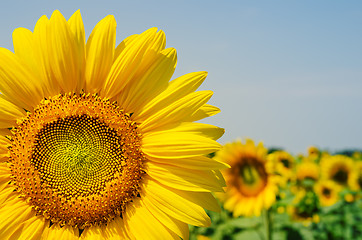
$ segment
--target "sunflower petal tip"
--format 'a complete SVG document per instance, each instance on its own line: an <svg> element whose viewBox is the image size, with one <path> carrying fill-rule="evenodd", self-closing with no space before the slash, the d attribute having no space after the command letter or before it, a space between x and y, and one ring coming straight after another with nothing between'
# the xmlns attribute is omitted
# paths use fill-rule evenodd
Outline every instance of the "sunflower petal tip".
<svg viewBox="0 0 362 240"><path fill-rule="evenodd" d="M59 10L57 9L55 10L54 10L51 16L51 17L56 16L63 16Z"/></svg>
<svg viewBox="0 0 362 240"><path fill-rule="evenodd" d="M114 15L107 15L107 17L106 18L112 21L116 21Z"/></svg>
<svg viewBox="0 0 362 240"><path fill-rule="evenodd" d="M143 33L147 33L146 34L148 33L153 35L157 33L158 29L157 27L152 27L148 29Z"/></svg>
<svg viewBox="0 0 362 240"><path fill-rule="evenodd" d="M78 10L76 10L73 14L73 16L78 16L76 17L81 16L81 13L79 8Z"/></svg>

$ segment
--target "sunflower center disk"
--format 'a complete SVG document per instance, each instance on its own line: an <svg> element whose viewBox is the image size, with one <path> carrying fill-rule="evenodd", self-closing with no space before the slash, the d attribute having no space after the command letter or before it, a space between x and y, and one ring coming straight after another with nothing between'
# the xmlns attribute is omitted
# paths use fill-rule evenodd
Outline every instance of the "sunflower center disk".
<svg viewBox="0 0 362 240"><path fill-rule="evenodd" d="M331 189L327 188L323 188L322 193L324 196L329 197L331 196Z"/></svg>
<svg viewBox="0 0 362 240"><path fill-rule="evenodd" d="M106 223L116 216L120 216L128 203L139 194L140 182L144 173L142 165L145 159L140 149L140 136L137 131L137 125L115 104L96 96L67 94L68 95L59 95L42 102L35 110L14 129L10 151L10 159L13 183L22 196L26 198L38 213L54 222L58 222L62 225L66 224L83 228L98 223Z"/></svg>
<svg viewBox="0 0 362 240"><path fill-rule="evenodd" d="M48 183L55 190L68 198L83 196L88 196L94 193L98 193L104 188L106 183L114 179L115 176L122 173L122 153L121 138L117 134L115 130L110 128L105 124L87 115L81 115L64 118L45 125L39 132L36 139L31 162L39 172L41 180Z"/></svg>
<svg viewBox="0 0 362 240"><path fill-rule="evenodd" d="M284 167L289 169L291 166L289 165L291 165L288 159L282 159L281 162L282 163Z"/></svg>
<svg viewBox="0 0 362 240"><path fill-rule="evenodd" d="M265 168L263 164L254 159L247 159L239 168L240 179L239 180L239 189L243 195L248 196L253 196L257 195L264 189L267 184L267 174Z"/></svg>
<svg viewBox="0 0 362 240"><path fill-rule="evenodd" d="M346 170L344 169L340 169L333 175L332 179L337 182L341 184L346 184L348 179L348 174Z"/></svg>

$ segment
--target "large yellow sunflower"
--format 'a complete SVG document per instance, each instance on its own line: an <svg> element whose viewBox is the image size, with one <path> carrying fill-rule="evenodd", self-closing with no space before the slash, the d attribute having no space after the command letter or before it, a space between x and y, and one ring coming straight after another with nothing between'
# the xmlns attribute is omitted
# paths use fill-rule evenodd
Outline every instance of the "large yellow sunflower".
<svg viewBox="0 0 362 240"><path fill-rule="evenodd" d="M214 158L218 161L222 161L230 165L231 169L226 169L222 171L224 177L227 185L226 192L217 194L224 203L224 208L232 212L235 217L241 215L250 216L254 215L259 216L262 209L267 209L274 203L278 189L277 184L277 176L273 175L273 170L271 162L267 161L267 149L260 142L256 147L252 140L247 139L245 144L240 141L226 144L223 149L216 153Z"/></svg>
<svg viewBox="0 0 362 240"><path fill-rule="evenodd" d="M330 156L322 158L321 162L322 176L324 179L329 179L343 186L348 186L352 187L354 184L355 179L353 174L354 168L354 164L353 160L349 157L342 155L337 155L333 156Z"/></svg>
<svg viewBox="0 0 362 240"><path fill-rule="evenodd" d="M115 47L116 23L113 16L107 16L97 24L86 42L82 19L79 10L67 21L59 11L54 11L50 19L43 15L36 24L34 31L18 28L13 32L14 52L0 48L0 177L0 239L173 239L188 239L188 224L207 226L211 221L203 209L218 210L218 205L211 192L223 190L224 182L218 170L226 165L205 156L221 147L216 141L225 131L215 126L193 122L218 113L219 109L208 104L212 91L195 91L207 76L205 72L190 73L170 81L176 65L176 51L172 48L165 48L165 36L163 31L152 28L138 35L132 35Z"/></svg>

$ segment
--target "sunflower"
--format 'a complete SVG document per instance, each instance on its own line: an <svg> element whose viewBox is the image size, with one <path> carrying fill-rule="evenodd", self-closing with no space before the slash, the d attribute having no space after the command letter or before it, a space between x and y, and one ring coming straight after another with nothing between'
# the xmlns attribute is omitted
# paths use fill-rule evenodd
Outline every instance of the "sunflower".
<svg viewBox="0 0 362 240"><path fill-rule="evenodd" d="M290 216L292 221L299 222L303 224L304 226L308 226L312 223L319 223L320 221L320 215L319 217L318 213L311 213L311 214L295 206L288 206L287 208L287 212Z"/></svg>
<svg viewBox="0 0 362 240"><path fill-rule="evenodd" d="M308 147L308 156L313 156L318 157L320 153L320 150L315 146L312 146Z"/></svg>
<svg viewBox="0 0 362 240"><path fill-rule="evenodd" d="M300 191L311 190L312 190L314 185L318 180L320 176L320 171L319 166L315 163L311 161L303 161L303 160L297 164L296 165L295 172L293 176L292 177L292 184L290 188L291 192L294 194L299 194Z"/></svg>
<svg viewBox="0 0 362 240"><path fill-rule="evenodd" d="M355 178L353 173L354 169L354 163L352 159L346 156L342 155L334 155L336 156L331 156L323 158L321 161L322 177L325 179L329 179L343 186L349 186L353 187Z"/></svg>
<svg viewBox="0 0 362 240"><path fill-rule="evenodd" d="M218 161L222 161L230 165L231 169L226 169L222 171L224 177L227 185L226 192L217 194L224 203L224 208L232 212L235 217L242 215L247 216L260 215L262 209L267 209L272 205L276 198L276 194L278 190L277 185L277 176L273 175L271 163L267 161L267 149L260 142L256 147L252 140L247 139L245 144L240 141L226 144L223 149L216 153L214 158Z"/></svg>
<svg viewBox="0 0 362 240"><path fill-rule="evenodd" d="M321 180L314 185L314 190L318 197L320 202L321 206L330 206L336 203L339 199L339 195L341 188L338 184L331 180Z"/></svg>
<svg viewBox="0 0 362 240"><path fill-rule="evenodd" d="M281 180L280 184L285 187L287 183L292 177L294 173L294 158L292 155L285 151L276 151L268 155L268 159L273 163L274 171L281 176Z"/></svg>
<svg viewBox="0 0 362 240"><path fill-rule="evenodd" d="M362 191L362 161L358 160L355 160L354 162L354 166L353 170L351 174L351 188L352 190L360 192L361 189Z"/></svg>
<svg viewBox="0 0 362 240"><path fill-rule="evenodd" d="M308 179L315 181L317 181L319 178L319 168L317 164L312 162L307 162L302 162L296 166L296 175L297 181L302 181Z"/></svg>
<svg viewBox="0 0 362 240"><path fill-rule="evenodd" d="M318 223L320 219L318 213L318 202L316 194L314 192L307 190L301 189L301 190L297 192L295 197L293 200L292 204L287 206L287 212L290 216L292 221L300 222L307 226L308 225L312 222Z"/></svg>
<svg viewBox="0 0 362 240"><path fill-rule="evenodd" d="M0 49L0 193L0 239L173 239L188 239L188 224L199 226L209 226L210 220L203 208L217 211L219 207L211 192L223 190L224 182L218 170L226 165L205 156L216 151L221 147L215 140L222 136L224 130L215 126L193 122L218 113L219 109L208 104L212 91L195 91L207 76L205 72L190 73L170 81L176 65L176 51L172 48L165 48L165 33L152 28L138 35L132 35L115 47L116 23L113 16L107 16L97 24L86 42L82 19L79 11L75 12L68 21L56 9L50 19L43 15L38 21L33 32L21 27L13 32L14 53L4 48Z"/></svg>

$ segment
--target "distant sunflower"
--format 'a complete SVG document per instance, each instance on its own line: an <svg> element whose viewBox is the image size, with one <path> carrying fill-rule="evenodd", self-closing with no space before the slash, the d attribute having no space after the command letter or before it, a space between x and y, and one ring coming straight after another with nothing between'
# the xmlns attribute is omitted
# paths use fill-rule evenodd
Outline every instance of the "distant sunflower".
<svg viewBox="0 0 362 240"><path fill-rule="evenodd" d="M0 239L173 239L188 239L188 224L207 227L211 221L203 209L218 210L218 205L211 192L222 191L224 183L218 171L226 165L205 156L221 147L216 141L225 131L215 126L193 122L220 112L217 108L206 104L212 95L211 91L195 91L207 76L205 72L190 73L169 82L176 67L176 51L172 48L165 48L165 33L152 28L139 35L132 35L115 47L116 23L113 16L107 16L96 25L86 43L82 19L79 10L67 21L58 10L54 12L49 20L45 15L39 19L33 32L23 28L16 29L13 34L15 53L0 47L0 142Z"/></svg>
<svg viewBox="0 0 362 240"><path fill-rule="evenodd" d="M303 225L308 226L313 222L315 223L319 223L320 222L320 218L317 212L313 213L306 212L304 208L299 208L295 206L288 206L287 208L287 212L290 216L293 221L302 223Z"/></svg>
<svg viewBox="0 0 362 240"><path fill-rule="evenodd" d="M302 181L306 179L311 179L309 180L317 181L318 180L320 175L320 171L319 167L316 163L310 162L306 161L308 162L302 162L296 166L296 177L298 181Z"/></svg>
<svg viewBox="0 0 362 240"><path fill-rule="evenodd" d="M232 211L235 217L242 215L247 216L260 215L262 209L267 209L272 205L275 200L278 189L276 184L277 180L275 175L273 175L271 163L267 161L267 149L260 142L256 147L252 140L247 139L245 144L240 141L226 144L223 149L216 153L215 159L218 161L222 161L230 165L232 168L223 170L222 172L226 181L227 186L225 195L224 193L217 194L223 202L225 209Z"/></svg>
<svg viewBox="0 0 362 240"><path fill-rule="evenodd" d="M336 203L339 199L339 193L341 189L341 187L337 184L331 180L322 180L318 182L317 182L315 186L314 187L315 192L317 195L319 199L321 206L330 206Z"/></svg>
<svg viewBox="0 0 362 240"><path fill-rule="evenodd" d="M359 191L359 193L361 189L362 191L362 161L358 160L354 161L354 166L353 170L351 174L352 174L351 179L351 189L355 191ZM361 194L360 192L359 194Z"/></svg>
<svg viewBox="0 0 362 240"><path fill-rule="evenodd" d="M353 159L360 161L358 160L362 160L362 153L359 151L355 151L354 153L353 151L352 158L355 158Z"/></svg>
<svg viewBox="0 0 362 240"><path fill-rule="evenodd" d="M308 156L313 156L318 157L320 153L320 150L315 146L310 146L308 149Z"/></svg>
<svg viewBox="0 0 362 240"><path fill-rule="evenodd" d="M288 205L287 209L287 213L290 215L292 220L294 221L303 223L304 225L308 225L313 222L317 223L321 220L318 214L318 202L316 194L313 192L308 190L308 191L301 189L296 195L291 205Z"/></svg>
<svg viewBox="0 0 362 240"><path fill-rule="evenodd" d="M268 155L268 159L272 162L274 167L274 171L281 176L281 185L284 186L292 177L294 173L294 169L295 161L293 156L287 152L285 151L276 151Z"/></svg>
<svg viewBox="0 0 362 240"><path fill-rule="evenodd" d="M352 159L346 156L342 155L336 155L334 156L324 157L321 161L322 176L324 179L328 179L332 180L337 183L344 186L353 186L354 178L353 172L354 170L354 164Z"/></svg>

